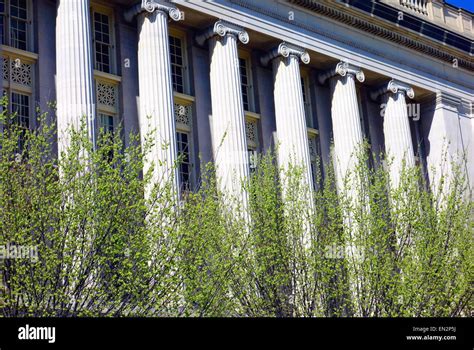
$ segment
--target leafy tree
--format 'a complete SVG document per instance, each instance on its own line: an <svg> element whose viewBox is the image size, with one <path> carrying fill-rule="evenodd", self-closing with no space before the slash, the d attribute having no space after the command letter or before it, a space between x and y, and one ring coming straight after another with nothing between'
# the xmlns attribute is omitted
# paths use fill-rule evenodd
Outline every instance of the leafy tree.
<svg viewBox="0 0 474 350"><path fill-rule="evenodd" d="M427 184L421 168L404 169L399 187L390 184L388 169L382 166L369 166L370 155L361 148L357 165L339 189L331 163L324 175L318 173L316 190L311 191L304 185L301 166L289 166L283 173L271 152L258 158L258 165L249 182L241 184L249 197L249 212L245 214L237 198L217 191L215 166L206 164L197 187L177 201L171 176L156 180L151 170L143 173L143 166L155 141L149 134L141 146L138 135L131 134L129 144L124 146L120 130L112 134L101 131L96 148L89 140L85 123L77 130L70 130L70 148L58 157L54 154L55 126L47 123L46 115L38 114L39 127L34 130L23 130L5 110L1 113L0 159L0 247L15 249L27 247L37 250L37 255L19 258L4 256L0 261L0 316L268 316L272 317L349 316L466 316L473 310L473 208L467 181L459 167L438 181L444 184Z"/></svg>

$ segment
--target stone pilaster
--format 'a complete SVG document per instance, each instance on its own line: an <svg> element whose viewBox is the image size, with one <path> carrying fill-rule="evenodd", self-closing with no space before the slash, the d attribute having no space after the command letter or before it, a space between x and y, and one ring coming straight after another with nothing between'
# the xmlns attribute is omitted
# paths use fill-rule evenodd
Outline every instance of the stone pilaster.
<svg viewBox="0 0 474 350"><path fill-rule="evenodd" d="M67 149L69 143L68 128L78 128L83 117L85 120L91 140L95 143L95 123L94 86L92 52L92 45L89 0L59 0L57 9L56 30L56 83L57 107L58 149L59 153Z"/></svg>
<svg viewBox="0 0 474 350"><path fill-rule="evenodd" d="M473 102L439 91L434 95L422 101L422 112L423 119L421 123L423 138L428 150L426 156L427 170L433 193L440 192L449 195L451 182L459 179L461 175L470 181L470 187L474 189L474 143L474 127ZM440 181L444 177L444 182Z"/></svg>
<svg viewBox="0 0 474 350"><path fill-rule="evenodd" d="M214 158L217 168L217 176L220 189L239 198L245 209L248 202L247 194L242 189L242 181L247 181L249 176L249 165L245 127L245 121L237 47L239 41L244 44L249 42L248 34L243 28L224 21L217 21L213 26L196 37L198 44L203 45L209 39L210 57L210 80L212 107L211 129Z"/></svg>

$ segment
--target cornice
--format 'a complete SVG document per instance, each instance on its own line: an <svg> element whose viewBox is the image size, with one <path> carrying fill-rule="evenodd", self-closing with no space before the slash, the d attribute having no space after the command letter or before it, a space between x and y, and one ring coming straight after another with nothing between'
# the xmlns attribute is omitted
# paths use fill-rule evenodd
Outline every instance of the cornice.
<svg viewBox="0 0 474 350"><path fill-rule="evenodd" d="M219 20L212 26L208 28L196 36L196 42L202 47L206 41L212 37L216 35L223 37L227 35L231 35L242 42L243 44L247 44L249 41L249 36L243 27L241 27L232 23L221 20Z"/></svg>
<svg viewBox="0 0 474 350"><path fill-rule="evenodd" d="M348 7L341 9L342 4L335 1L330 5L312 1L310 6L306 5L307 0L286 0L290 4L298 5L307 10L330 18L374 35L436 58L452 64L453 60L456 59L459 67L474 71L474 62L469 54L454 47L450 47L443 43L435 44L440 47L437 47L427 42L429 38L417 35L400 33L400 26L395 30L384 25L382 20L378 19L374 16L366 15L360 10L355 10ZM445 52L449 49L452 53ZM232 2L240 0L229 0Z"/></svg>
<svg viewBox="0 0 474 350"><path fill-rule="evenodd" d="M347 75L351 75L357 79L361 83L365 81L365 76L361 68L353 65L346 62L340 61L334 69L330 69L318 75L318 79L321 84L324 84L326 80L333 77L338 75L344 77Z"/></svg>
<svg viewBox="0 0 474 350"><path fill-rule="evenodd" d="M160 11L166 14L175 21L179 21L183 19L183 13L175 6L167 2L162 1L158 0L142 0L141 3L138 3L130 8L128 11L126 11L124 16L127 22L133 22L133 18L143 12L153 13L155 11Z"/></svg>
<svg viewBox="0 0 474 350"><path fill-rule="evenodd" d="M307 64L310 62L310 57L307 51L303 48L296 45L285 42L281 42L279 46L275 48L261 58L261 63L265 66L272 60L280 56L286 58L292 56L297 57L302 63Z"/></svg>
<svg viewBox="0 0 474 350"><path fill-rule="evenodd" d="M422 43L390 30L383 28L378 25L322 4L318 4L318 11L314 11L324 16L338 21L361 30L383 38L427 55L452 64L453 60L457 58L459 67L474 71L474 64L472 60L462 59L454 55L449 54L436 48ZM261 8L253 2L245 0L227 0L231 3L270 17L291 25L325 37L377 55L377 56L393 60L394 58L379 50L373 48L365 44L341 37L329 31L324 30L317 26L308 22L304 23L298 22L271 10ZM409 64L405 61L399 63L417 68L418 70L426 72L426 68L420 65Z"/></svg>

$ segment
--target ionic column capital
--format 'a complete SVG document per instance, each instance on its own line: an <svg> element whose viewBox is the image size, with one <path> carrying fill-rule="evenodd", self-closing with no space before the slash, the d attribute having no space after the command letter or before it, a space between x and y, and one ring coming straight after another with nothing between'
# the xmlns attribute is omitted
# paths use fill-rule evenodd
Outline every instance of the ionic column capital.
<svg viewBox="0 0 474 350"><path fill-rule="evenodd" d="M310 62L310 57L307 51L303 48L289 43L283 42L278 45L280 46L275 48L261 58L261 62L265 67L272 60L280 56L286 58L292 56L297 57L302 63L307 64Z"/></svg>
<svg viewBox="0 0 474 350"><path fill-rule="evenodd" d="M320 74L319 73L318 79L321 84L324 84L326 80L333 77L338 75L344 77L347 75L351 75L355 77L361 83L365 81L365 76L361 68L351 64L347 62L341 61L336 66L336 67Z"/></svg>
<svg viewBox="0 0 474 350"><path fill-rule="evenodd" d="M124 17L128 22L132 22L133 18L143 12L153 13L155 11L160 11L168 15L172 20L177 21L184 19L184 13L175 6L167 2L162 1L158 0L142 0L141 3L138 3L132 7L125 13Z"/></svg>
<svg viewBox="0 0 474 350"><path fill-rule="evenodd" d="M392 79L386 84L371 93L371 99L376 100L381 96L388 93L392 93L394 94L398 93L402 93L411 99L415 97L414 89L409 85L394 79Z"/></svg>
<svg viewBox="0 0 474 350"><path fill-rule="evenodd" d="M208 28L201 33L196 36L196 41L199 45L203 46L206 41L216 35L223 37L227 35L231 35L242 42L243 44L247 44L249 41L249 36L247 32L244 28L234 24L222 20L218 20L213 26Z"/></svg>

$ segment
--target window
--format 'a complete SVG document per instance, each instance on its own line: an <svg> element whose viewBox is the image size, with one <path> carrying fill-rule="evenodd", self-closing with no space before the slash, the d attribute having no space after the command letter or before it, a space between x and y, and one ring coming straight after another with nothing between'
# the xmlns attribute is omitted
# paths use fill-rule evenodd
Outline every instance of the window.
<svg viewBox="0 0 474 350"><path fill-rule="evenodd" d="M317 185L318 175L318 159L319 149L319 145L317 141L317 133L312 132L308 132L309 152L310 153L311 171L313 184L313 188L316 189Z"/></svg>
<svg viewBox="0 0 474 350"><path fill-rule="evenodd" d="M24 149L25 140L24 139L24 130L29 129L30 125L30 99L28 95L24 95L19 93L13 92L10 98L11 112L14 116L14 123L20 127L21 131L18 142L18 146L20 151Z"/></svg>
<svg viewBox="0 0 474 350"><path fill-rule="evenodd" d="M169 42L171 63L171 67L173 87L174 91L181 93L185 93L185 74L184 76L185 67L183 49L183 41L180 37L174 36L169 36Z"/></svg>
<svg viewBox="0 0 474 350"><path fill-rule="evenodd" d="M98 125L99 133L102 128L104 133L109 133L113 135L116 125L115 121L119 113L118 104L118 83L106 80L102 80L100 76L96 75L96 100Z"/></svg>
<svg viewBox="0 0 474 350"><path fill-rule="evenodd" d="M24 52L30 48L29 45L30 15L29 10L30 0L0 0L0 26L2 44L5 45L1 53L2 77L2 85L4 94L8 99L7 111L14 116L14 123L24 130L28 129L33 126L32 112L33 112L32 104L34 93L34 73L38 55L32 52ZM20 150L23 149L24 141L24 134L20 134L19 146Z"/></svg>
<svg viewBox="0 0 474 350"><path fill-rule="evenodd" d="M243 106L245 111L254 112L254 104L253 93L252 78L251 63L249 51L241 50L239 52L239 67L241 83L242 94L243 100Z"/></svg>
<svg viewBox="0 0 474 350"><path fill-rule="evenodd" d="M103 130L104 133L108 133L113 134L114 130L114 116L103 113L99 113L99 128Z"/></svg>
<svg viewBox="0 0 474 350"><path fill-rule="evenodd" d="M27 50L27 26L28 22L27 9L27 5L26 0L10 0L10 45L18 49Z"/></svg>
<svg viewBox="0 0 474 350"><path fill-rule="evenodd" d="M357 96L359 113L362 132L363 137L367 139L370 143L369 123L368 122L367 113L365 113L366 104L365 103L369 100L362 99L362 95L364 94L364 96L368 97L368 95L364 92L366 91L361 91L360 87L358 85L356 88L356 94Z"/></svg>
<svg viewBox="0 0 474 350"><path fill-rule="evenodd" d="M93 14L94 49L95 55L95 69L107 73L112 73L112 55L113 47L112 42L111 23L110 16L106 14L100 12L94 11Z"/></svg>
<svg viewBox="0 0 474 350"><path fill-rule="evenodd" d="M169 28L169 35L168 37L169 43L172 83L174 94L174 112L176 128L177 156L180 161L178 168L178 178L180 189L182 195L192 190L194 181L193 126L193 109L194 97L189 95L189 91L187 71L186 44L186 33L176 28Z"/></svg>
<svg viewBox="0 0 474 350"><path fill-rule="evenodd" d="M1 40L0 42L1 44L5 44L4 38L4 34L5 20L6 19L5 14L5 2L4 0L0 0L0 36Z"/></svg>
<svg viewBox="0 0 474 350"><path fill-rule="evenodd" d="M191 175L192 167L190 149L190 134L186 132L177 131L176 135L177 141L177 147L179 163L179 181L181 192L191 191Z"/></svg>
<svg viewBox="0 0 474 350"><path fill-rule="evenodd" d="M98 113L99 131L98 135L104 138L100 141L105 141L105 143L109 142L113 139L114 135L115 122L114 122L115 116L104 113ZM108 153L104 155L104 160L107 160L110 164L113 160L114 156L114 150L109 148Z"/></svg>
<svg viewBox="0 0 474 350"><path fill-rule="evenodd" d="M305 78L303 77L301 77L301 82L303 98L304 103L306 104L307 102L308 97L306 91L306 87Z"/></svg>
<svg viewBox="0 0 474 350"><path fill-rule="evenodd" d="M249 111L250 111L250 87L247 60L244 58L239 58L239 65L241 81L242 91L243 102L244 110Z"/></svg>
<svg viewBox="0 0 474 350"><path fill-rule="evenodd" d="M29 49L29 32L28 34L30 21L29 19L28 0L0 0L1 32L1 36L2 44L8 45L18 49L25 50L25 51Z"/></svg>
<svg viewBox="0 0 474 350"><path fill-rule="evenodd" d="M248 148L248 159L250 172L252 175L256 171L258 163L258 154L256 150L251 148Z"/></svg>
<svg viewBox="0 0 474 350"><path fill-rule="evenodd" d="M31 106L33 98L34 64L37 58L36 54L29 53L24 55L19 55L18 51L6 46L2 53L2 82L4 95L8 97L8 102L7 111L16 117L12 121L23 129L29 129L32 125L31 114L33 110ZM21 137L19 146L22 148L23 142Z"/></svg>
<svg viewBox="0 0 474 350"><path fill-rule="evenodd" d="M250 171L252 174L256 170L257 166L258 158L258 154L257 152L259 143L258 142L258 120L253 117L246 116L245 126L247 142L248 160Z"/></svg>
<svg viewBox="0 0 474 350"><path fill-rule="evenodd" d="M118 89L120 80L116 81L102 77L103 73L97 72L95 73L96 95L96 100L97 126L99 130L103 128L103 132L113 134L116 127L116 119L119 115L118 100Z"/></svg>
<svg viewBox="0 0 474 350"><path fill-rule="evenodd" d="M307 127L313 127L313 122L311 104L309 89L308 77L304 75L301 78L301 82L303 99L304 107L306 122Z"/></svg>
<svg viewBox="0 0 474 350"><path fill-rule="evenodd" d="M13 114L15 114L15 122L23 128L28 129L30 126L29 100L29 96L18 93L13 92L11 95L11 109Z"/></svg>
<svg viewBox="0 0 474 350"><path fill-rule="evenodd" d="M193 100L189 100L182 96L180 97L175 97L174 108L176 131L177 153L180 161L178 169L178 178L180 186L180 192L184 193L192 190L193 178L193 168L192 124L192 106Z"/></svg>
<svg viewBox="0 0 474 350"><path fill-rule="evenodd" d="M113 9L108 7L99 5L94 3L91 8L91 18L93 38L94 62L94 74L96 89L96 112L97 118L96 122L97 136L102 128L103 132L112 136L117 126L117 119L119 115L119 89L122 77L115 75L115 56L113 14Z"/></svg>

